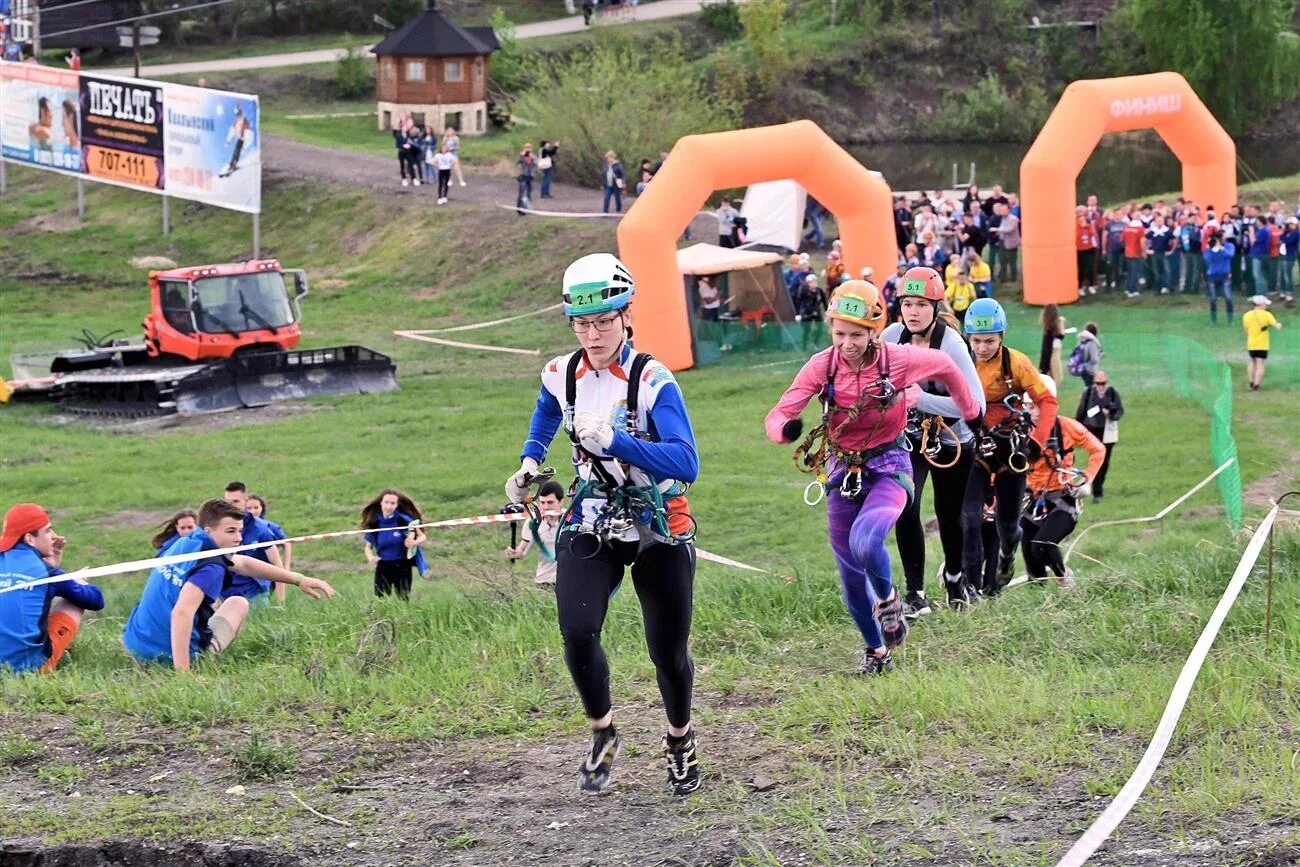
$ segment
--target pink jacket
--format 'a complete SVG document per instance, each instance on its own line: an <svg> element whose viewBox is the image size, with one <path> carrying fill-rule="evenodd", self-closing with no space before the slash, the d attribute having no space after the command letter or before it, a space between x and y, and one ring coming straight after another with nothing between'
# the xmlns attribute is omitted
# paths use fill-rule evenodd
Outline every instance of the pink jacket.
<svg viewBox="0 0 1300 867"><path fill-rule="evenodd" d="M974 418L980 411L957 365L943 351L907 345L881 343L880 348L884 353L884 364L874 364L855 372L842 358L835 359L834 405L842 411L831 410L830 425L832 429L845 419L843 411L857 400L864 386L874 386L882 368L887 371L887 378L901 394L884 412L884 418L871 402L857 419L841 432L839 439L841 448L851 451L865 451L896 439L905 427L908 402L901 392L909 386L922 380L936 380L944 384L966 419ZM786 422L798 417L809 402L822 392L834 347L815 353L803 367L765 420L766 433L773 442L784 443L782 429Z"/></svg>

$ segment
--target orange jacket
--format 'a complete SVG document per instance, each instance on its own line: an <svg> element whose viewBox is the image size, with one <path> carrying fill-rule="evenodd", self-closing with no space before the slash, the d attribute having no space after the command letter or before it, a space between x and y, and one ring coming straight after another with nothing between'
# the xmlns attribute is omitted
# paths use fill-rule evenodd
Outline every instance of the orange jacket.
<svg viewBox="0 0 1300 867"><path fill-rule="evenodd" d="M1074 467L1074 449L1081 446L1089 452L1089 459L1083 474L1090 483L1094 479L1105 459L1105 446L1079 422L1067 417L1060 417L1061 441L1061 453L1057 457L1050 449L1030 467L1026 483L1027 489L1037 495L1064 489L1069 485L1049 463L1049 459L1056 458L1060 469Z"/></svg>
<svg viewBox="0 0 1300 867"><path fill-rule="evenodd" d="M1058 413L1058 400L1043 384L1039 372L1027 356L1015 349L1004 348L1009 354L1010 390L1005 380L1000 352L987 362L975 361L976 371L983 386L986 399L985 426L991 429L1010 415L1010 411L1001 402L1008 394L1029 392L1040 411L1039 421L1030 437L1041 446L1045 446Z"/></svg>

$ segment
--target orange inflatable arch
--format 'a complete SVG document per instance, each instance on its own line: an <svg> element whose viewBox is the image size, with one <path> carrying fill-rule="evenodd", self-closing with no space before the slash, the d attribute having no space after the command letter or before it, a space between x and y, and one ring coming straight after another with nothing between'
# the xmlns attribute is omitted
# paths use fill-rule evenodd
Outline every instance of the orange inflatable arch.
<svg viewBox="0 0 1300 867"><path fill-rule="evenodd" d="M1023 160L1020 175L1020 193L1023 233L1023 274L1025 302L1034 304L1069 303L1078 300L1075 236L1076 177L1105 133L1153 128L1182 163L1183 196L1203 207L1212 205L1220 211L1236 202L1236 145L1180 74L1166 72L1146 75L1074 82L1069 85Z"/></svg>
<svg viewBox="0 0 1300 867"><path fill-rule="evenodd" d="M797 181L836 216L848 273L860 275L862 267L870 265L881 280L894 271L898 253L893 224L891 190L882 178L870 172L809 120L780 125L684 137L677 142L663 166L620 223L617 234L620 258L631 272L637 286L633 307L638 346L675 371L694 366L685 288L676 260L678 238L714 191L787 178Z"/></svg>

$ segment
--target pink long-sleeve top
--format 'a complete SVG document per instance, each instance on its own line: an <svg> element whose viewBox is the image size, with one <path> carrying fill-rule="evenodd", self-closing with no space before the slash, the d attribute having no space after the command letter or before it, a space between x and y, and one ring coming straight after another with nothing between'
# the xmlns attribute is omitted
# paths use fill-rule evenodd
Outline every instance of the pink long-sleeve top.
<svg viewBox="0 0 1300 867"><path fill-rule="evenodd" d="M907 403L901 391L919 381L936 380L945 386L966 419L978 416L979 408L956 364L942 351L917 346L881 343L879 347L884 353L883 361L855 370L841 358L832 359L834 346L813 355L798 373L793 382L765 418L766 435L775 443L785 443L781 429L789 421L799 416L809 401L821 394L830 369L834 369L834 404L829 421L831 431L845 419L845 410L857 401L864 388L876 389L882 370L899 395L885 410L883 419L874 402L868 402L866 409L839 434L839 447L848 451L864 451L897 439L906 424Z"/></svg>

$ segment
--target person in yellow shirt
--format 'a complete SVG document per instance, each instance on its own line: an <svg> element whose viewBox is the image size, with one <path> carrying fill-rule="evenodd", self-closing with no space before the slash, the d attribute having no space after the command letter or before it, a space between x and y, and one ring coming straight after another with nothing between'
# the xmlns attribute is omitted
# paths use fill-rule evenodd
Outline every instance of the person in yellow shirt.
<svg viewBox="0 0 1300 867"><path fill-rule="evenodd" d="M945 294L950 305L955 313L962 314L976 298L976 291L967 274L964 270L958 270L952 282L947 284Z"/></svg>
<svg viewBox="0 0 1300 867"><path fill-rule="evenodd" d="M1255 295L1251 299L1254 308L1243 316L1241 321L1246 334L1249 360L1248 365L1248 379L1250 391L1260 390L1270 347L1270 328L1281 330L1282 326L1267 309L1271 302L1265 295Z"/></svg>
<svg viewBox="0 0 1300 867"><path fill-rule="evenodd" d="M979 254L972 249L968 253L969 260L968 269L971 282L975 287L979 298L993 298L993 291L992 274L989 265L983 260Z"/></svg>

